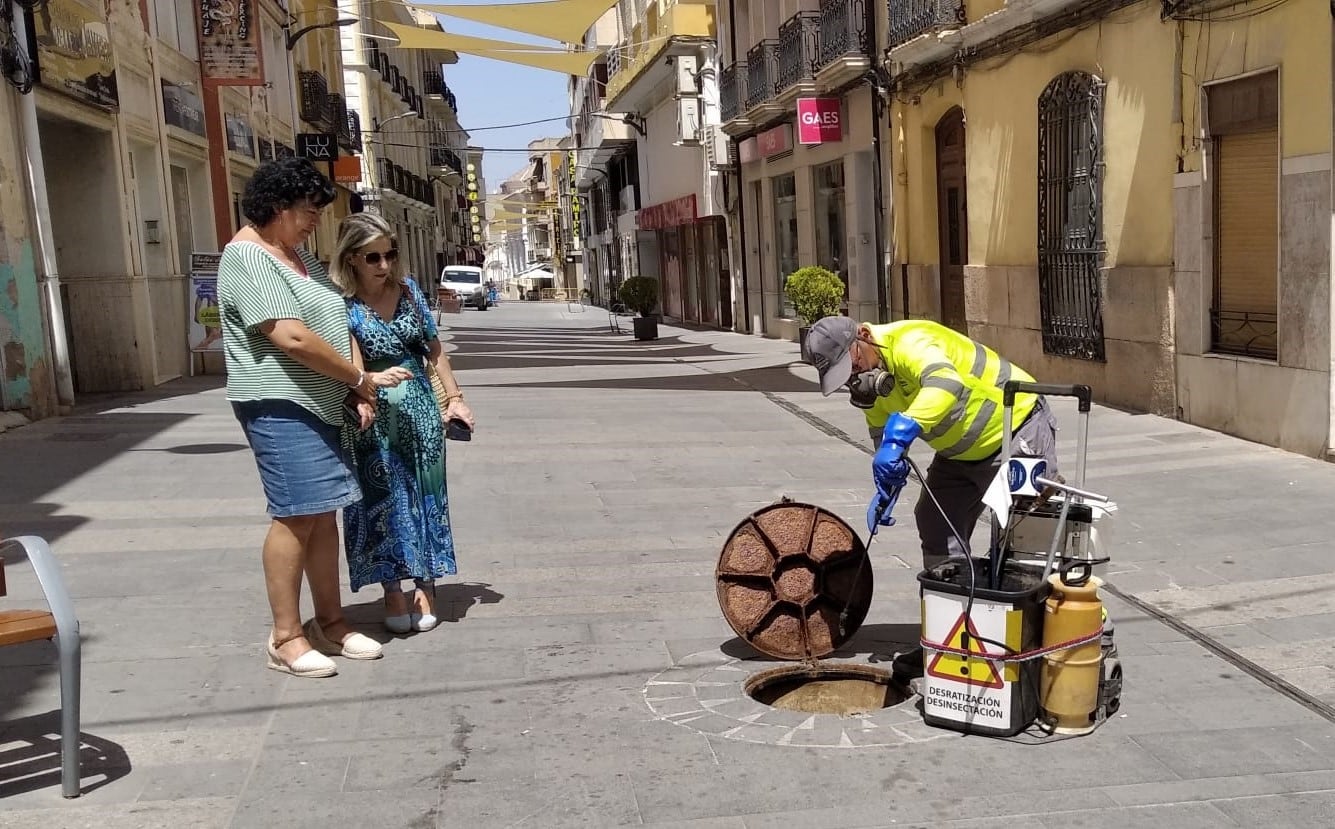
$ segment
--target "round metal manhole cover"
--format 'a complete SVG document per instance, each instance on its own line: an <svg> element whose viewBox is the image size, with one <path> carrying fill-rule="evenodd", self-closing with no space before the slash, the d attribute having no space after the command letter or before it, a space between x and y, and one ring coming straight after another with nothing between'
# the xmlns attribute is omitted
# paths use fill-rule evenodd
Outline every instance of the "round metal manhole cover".
<svg viewBox="0 0 1335 829"><path fill-rule="evenodd" d="M842 519L821 507L797 502L783 502L763 508L747 517L732 531L722 550L716 572L717 592L723 614L736 634L762 654L781 659L823 658L834 652L851 638L865 619L871 602L873 583L872 570L864 543Z"/></svg>

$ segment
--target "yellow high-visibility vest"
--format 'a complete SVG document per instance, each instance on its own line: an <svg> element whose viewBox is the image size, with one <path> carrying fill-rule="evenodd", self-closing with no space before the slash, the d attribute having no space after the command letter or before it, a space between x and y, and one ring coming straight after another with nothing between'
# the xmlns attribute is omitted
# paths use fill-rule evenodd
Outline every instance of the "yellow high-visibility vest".
<svg viewBox="0 0 1335 829"><path fill-rule="evenodd" d="M1000 450L1003 436L1003 385L1010 380L1033 382L1033 377L989 348L943 325L927 320L908 320L869 327L888 370L895 376L895 392L879 399L866 413L866 420L874 435L879 434L892 414L899 411L922 426L922 436L939 456L964 461L983 460ZM1018 429L1038 402L1034 394L1016 394L1011 428Z"/></svg>

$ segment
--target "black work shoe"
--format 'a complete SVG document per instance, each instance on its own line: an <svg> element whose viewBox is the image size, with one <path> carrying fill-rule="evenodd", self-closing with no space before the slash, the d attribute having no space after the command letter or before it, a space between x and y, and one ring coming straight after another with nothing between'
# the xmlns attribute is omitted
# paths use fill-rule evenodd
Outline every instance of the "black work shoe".
<svg viewBox="0 0 1335 829"><path fill-rule="evenodd" d="M921 678L924 673L924 652L921 646L897 654L892 661L892 673L900 678L909 679Z"/></svg>

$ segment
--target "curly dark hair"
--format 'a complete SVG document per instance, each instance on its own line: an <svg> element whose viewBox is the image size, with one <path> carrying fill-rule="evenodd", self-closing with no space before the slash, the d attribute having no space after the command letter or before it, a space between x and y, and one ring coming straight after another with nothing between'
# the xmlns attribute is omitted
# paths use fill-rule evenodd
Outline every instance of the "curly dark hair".
<svg viewBox="0 0 1335 829"><path fill-rule="evenodd" d="M307 201L313 206L321 208L334 201L336 194L333 184L306 159L295 157L287 157L261 164L246 184L241 203L243 214L257 226L267 225L281 211Z"/></svg>

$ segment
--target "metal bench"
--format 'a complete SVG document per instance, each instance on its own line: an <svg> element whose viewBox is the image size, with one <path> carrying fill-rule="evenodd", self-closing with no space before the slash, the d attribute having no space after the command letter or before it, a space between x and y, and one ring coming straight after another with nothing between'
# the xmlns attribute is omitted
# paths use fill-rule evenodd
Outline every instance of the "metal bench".
<svg viewBox="0 0 1335 829"><path fill-rule="evenodd" d="M0 554L10 545L21 546L34 570L50 610L0 610L0 647L54 638L58 646L62 720L61 730L62 792L67 799L80 795L80 673L81 667L79 625L58 564L46 541L36 536L23 536L0 541ZM4 560L0 557L0 597L5 596Z"/></svg>

